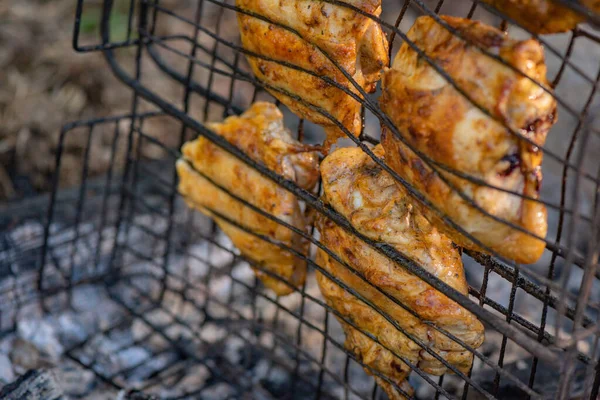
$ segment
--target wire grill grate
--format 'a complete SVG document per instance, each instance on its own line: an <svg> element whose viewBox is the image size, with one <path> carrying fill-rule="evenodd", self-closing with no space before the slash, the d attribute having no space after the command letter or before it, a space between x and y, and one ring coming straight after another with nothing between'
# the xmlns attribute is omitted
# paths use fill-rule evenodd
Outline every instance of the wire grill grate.
<svg viewBox="0 0 600 400"><path fill-rule="evenodd" d="M394 322L394 326L456 373L433 378L411 364L418 398L597 398L599 385L597 320L600 307L600 273L597 269L598 191L600 164L593 158L600 136L594 120L598 86L600 37L586 24L564 35L535 37L544 45L561 120L544 147L544 173L551 189L543 190L540 201L548 207L550 228L542 261L530 266L470 251L463 254L470 285L468 299L390 246L373 242L356 231L345 218L307 192L252 159L207 128L204 123L244 111L254 100L273 99L265 90L282 91L254 79L245 56L264 57L246 52L239 43L235 16L238 11L266 20L234 6L232 1L202 0L187 2L144 0L91 2L80 0L77 4L73 46L78 52L101 51L117 76L134 91L131 115L76 123L64 128L57 152L56 176L43 239L41 267L28 273L37 278L38 289L20 290L25 271L2 267L16 265L15 259L0 259L0 296L12 304L0 317L0 333L15 330L20 309L41 299L43 313L76 308L83 288L100 284L115 317L83 340L70 343L64 354L114 389L136 388L136 396L157 395L170 398L211 398L210 391L224 392L223 398L311 398L378 398L384 394L361 372L362 361L344 350L342 332L333 315L342 319L379 343L378 339L329 307L315 290L314 276L289 298L278 298L262 288L247 266L253 261L239 255L212 222L183 206L174 168L181 143L201 134L297 196L311 211L322 213L463 306L485 323L490 346L473 349L444 332L476 355L471 373L463 374ZM456 2L407 0L395 4L384 2L382 19L368 15L382 25L390 40L390 54L394 54L402 41L411 44L405 33L417 16L450 13L495 24L522 37L532 36L490 6L477 0ZM362 98L330 79L321 78L362 102L363 129L357 138L332 119L352 140L401 183L407 184L371 152L368 144L379 143L379 123L392 125L373 97L356 87ZM79 187L68 196L58 189L62 150L76 134L86 139ZM112 130L111 168L101 180L88 178L87 159L94 146L94 135L100 130ZM168 118L181 124L175 146L156 139L144 128L154 118ZM93 7L101 10L99 41L82 44L81 17ZM182 88L178 98L162 95L159 83L144 79L147 68L157 68ZM286 113L286 125L295 127L300 140L318 142L322 133L314 125ZM471 102L470 95L416 46L412 48ZM309 268L321 272L372 307L368 300L320 267L309 257ZM119 37L110 20L119 12L126 16L126 32ZM336 259L337 255L322 245L315 233L297 232ZM421 154L422 159L440 170L474 180ZM116 348L103 347L104 342L114 343L121 330L134 332ZM287 92L294 99L331 119L327 111ZM292 226L237 198L255 211L293 230ZM149 149L166 161L156 164L146 160ZM13 243L18 232L9 230L0 243ZM435 209L421 194L408 186L410 194ZM243 230L258 235L225 215L218 215ZM135 52L133 63L127 64L120 55ZM354 7L338 0L322 0L332 5ZM305 73L315 74L288 63L278 63ZM528 354L525 359L513 360L516 354ZM293 249L261 237L293 253ZM116 153L126 146L124 160ZM372 374L395 384L372 369ZM383 292L400 307L411 310ZM485 54L502 62L498 55ZM475 104L485 114L491 112Z"/></svg>

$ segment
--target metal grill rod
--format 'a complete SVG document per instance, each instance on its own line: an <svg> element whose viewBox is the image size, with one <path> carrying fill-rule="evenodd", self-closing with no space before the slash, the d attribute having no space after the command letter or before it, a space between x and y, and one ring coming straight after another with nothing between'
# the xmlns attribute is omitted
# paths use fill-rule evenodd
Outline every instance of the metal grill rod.
<svg viewBox="0 0 600 400"><path fill-rule="evenodd" d="M355 270L327 248L311 236L291 225L269 214L250 203L238 197L193 167L193 165L188 163L189 166L211 183L241 203L267 218L270 219L300 235L326 252L364 281L401 307L417 316L412 310L384 291L368 282ZM508 310L486 298L485 303L506 315ZM521 318L514 316L521 325L534 332L539 332L534 326ZM522 279L510 280L510 274L514 274L514 271L509 273L509 275L504 278L514 283L517 282L516 287L526 286L518 284ZM577 357L584 363L591 363L588 357L580 353ZM555 339L550 335L546 333L542 336L550 343L555 343ZM473 352L477 351L458 339L456 339L460 345ZM155 142L157 145L162 146L158 141L138 131L140 135L144 136L147 140ZM444 334L451 335L443 330L428 322L424 322ZM575 310L569 307L567 311L567 316L573 318ZM158 177L157 181L167 187L171 185ZM168 149L177 158L181 156L177 151ZM584 327L593 324L590 320L586 318ZM470 290L476 296L480 295L478 291ZM551 300L556 303L557 299L551 296ZM537 292L541 293L541 289L537 288ZM147 233L151 234L151 232L144 229ZM454 340L453 336L447 336ZM541 296L540 300L544 299ZM486 261L479 261L483 263Z"/></svg>
<svg viewBox="0 0 600 400"><path fill-rule="evenodd" d="M393 260L407 266L409 270L417 275L477 316L488 321L493 320L497 330L519 343L530 352L553 365L560 365L560 358L552 351L486 310L480 308L474 303L461 297L462 295L413 264L399 253L396 257L395 250L379 245L373 245L376 249L380 250ZM115 73L123 82L132 87L148 100L152 101L165 112L185 122L189 127L202 134L244 162L254 167L264 175L272 179L283 187L297 194L306 201L311 198L309 193L295 186L292 182L278 178L269 170L255 163L236 148L172 106L128 76L117 63L112 54L112 50L106 50L104 54ZM357 236L357 232L352 232L353 228L326 209L320 201L314 202L316 207L341 226Z"/></svg>
<svg viewBox="0 0 600 400"><path fill-rule="evenodd" d="M488 398L491 398L485 390L440 356L435 352L426 344L403 328L391 317L381 310L373 303L324 269L313 261L289 246L271 239L269 237L256 233L249 228L234 221L228 217L211 209L206 208L212 213L219 218L256 237L264 241L275 245L301 259L308 262L315 269L326 276L340 287L360 300L384 318L388 322L393 325L395 329L403 334L444 365L462 379L478 390L482 394ZM382 344L375 336L352 323L353 327L361 332L402 360L414 370L421 371L415 366L414 366L404 357ZM454 337L451 337L449 333L431 323L426 323L451 339L456 341L472 353L478 353L475 349ZM393 299L390 295L373 285L367 280L357 271L345 263L342 264L365 282L378 290L389 298ZM537 394L513 376L509 375L520 388L532 396L537 396ZM481 355L481 359L500 373L506 373L490 361L485 356ZM416 313L405 305L394 299L394 302L413 315L419 317ZM332 308L328 308L329 310L348 323L353 322ZM282 278L266 269L262 271L273 277L278 277L281 281L287 282ZM339 256L327 249L328 254L335 255L336 261L341 262ZM318 301L307 294L303 293L303 296L309 297L314 301ZM422 370L420 376L427 376ZM326 249L324 246L320 245L320 248ZM257 263L252 263L252 265L257 265Z"/></svg>
<svg viewBox="0 0 600 400"><path fill-rule="evenodd" d="M507 193L538 203L543 204L548 207L571 215L573 211L564 207L542 199L536 198L491 184L473 176L454 169L444 164L430 158L421 152L415 149L415 153L421 157L425 162L439 167L449 173L473 183ZM174 39L181 39L193 43L188 36L175 35L175 36L158 38L151 36L146 36L151 42L148 46L148 52L161 68L165 70L173 79L185 83L185 78L169 67L163 62L161 57L154 49L152 44L155 44L169 51L189 59L185 53L163 43L163 41ZM276 62L281 65L312 75L341 90L358 101L362 101L361 98L337 82L327 77L318 75L314 72L282 61L275 61L267 57L248 51L225 40L214 36L217 40L227 45L236 51L254 57L264 59L268 61ZM211 68L205 63L199 60L194 60L198 65L227 77L237 78L241 75L248 79L248 81L254 83L250 74L243 74L239 72L231 73L218 68ZM215 58L226 65L233 70L236 70L226 60L216 55ZM194 88L198 88L198 93L201 94L206 91L201 87L193 82L189 84ZM359 137L358 140L367 140L373 144L380 143L369 137ZM591 223L591 217L582 214L581 219ZM241 114L242 110L236 110L235 114ZM274 90L275 87L270 87L266 85L269 89ZM197 44L198 47L204 49L202 45ZM287 96L290 93L282 91ZM225 105L223 101L219 103ZM206 33L211 32L207 30ZM600 279L600 272L598 276Z"/></svg>
<svg viewBox="0 0 600 400"><path fill-rule="evenodd" d="M537 145L534 141L520 134L497 117L489 110L476 102L465 90L461 88L451 76L410 40L406 34L399 29L377 17L362 10L354 5L337 0L321 0L327 3L347 8L372 20L389 29L394 31L422 58L456 90L475 107L489 117L502 125L513 135L519 139L533 146L537 147L545 154L562 164L566 164L563 158L541 146ZM310 43L316 48L335 66L354 87L362 97L362 102L366 105L373 107L372 112L385 120L386 126L392 130L397 137L401 136L387 115L379 110L377 106L372 103L364 90L350 75L347 71L343 68L326 52L321 49L318 45ZM227 4L220 0L206 0L217 5L255 18L284 29L302 38L302 36L294 29L283 24L272 21L261 15L248 10ZM582 175L595 183L597 179L587 172ZM577 166L566 162L568 167L577 171ZM165 12L170 13L170 11L156 5L153 7L159 7ZM507 62L502 60L503 65L510 66ZM279 63L276 59L271 61ZM174 15L179 18L182 17Z"/></svg>
<svg viewBox="0 0 600 400"><path fill-rule="evenodd" d="M360 142L338 121L323 109L307 102L295 95L279 88L278 88L253 79L248 80L256 85L262 86L281 93L316 111L329 119L343 131L376 162L395 178L398 182L402 183L412 196L431 209L435 211L441 219L468 238L480 247L488 251L506 262L513 264L512 261L505 259L474 238L451 220L437 208L430 203L419 193L415 191L400 177L384 163L378 161L374 155L370 154ZM504 220L489 213L476 204L467 196L462 191L458 191L443 175L438 174L439 177L464 200L481 213L494 220L545 242L550 250L557 251L562 255L566 253L567 249L562 246L552 243L546 239L533 234L520 226ZM585 262L583 255L578 255L574 261L579 267ZM399 139L405 142L405 139L400 135L395 126L391 125L390 128ZM371 105L369 107L371 111L377 114L381 114L377 107ZM421 155L422 159L427 163L426 156ZM369 104L369 100L364 98L365 104ZM387 118L386 114L382 114L382 118ZM276 60L272 60L273 62L282 63ZM415 153L419 154L417 150L413 150ZM406 143L412 149L412 145ZM239 12L247 13L242 10ZM215 0L208 1L219 2ZM184 20L184 18L176 16ZM436 171L434 167L431 168Z"/></svg>
<svg viewBox="0 0 600 400"><path fill-rule="evenodd" d="M205 179L236 200L241 203L267 218L274 221L308 240L323 250L361 279L398 305L416 317L419 317L415 312L381 289L375 286L367 280L357 271L342 260L338 256L315 239L309 235L297 228L269 214L257 207L235 195L201 172L194 168L193 164L188 162L188 166ZM476 350L451 334L429 322L423 321L428 325L444 334L477 356L501 374L505 372ZM271 243L271 240L266 240L264 236L251 231L246 227L213 210L209 210L214 214L231 224L256 236L266 241ZM310 262L307 258L288 246L278 243L273 243L287 250L295 253L297 257ZM424 344L420 343L418 339L413 339L411 335L407 333L401 328L396 327L402 332L426 350L428 350ZM168 150L176 159L182 155L175 150L169 148ZM152 138L146 136L148 140L156 141L157 146L161 143ZM369 304L376 312L381 313L375 306ZM343 289L348 290L346 285L341 285ZM389 320L389 316L381 314L385 318ZM452 370L454 370L453 366L447 365ZM318 265L316 268L323 271ZM394 321L388 321L395 325ZM513 379L517 379L511 376L508 376ZM362 296L358 296L362 300ZM139 134L144 134L138 131ZM280 276L279 279L283 280Z"/></svg>
<svg viewBox="0 0 600 400"><path fill-rule="evenodd" d="M399 355L384 345L378 342L377 338L357 326L347 318L340 314L340 318L382 346L404 362L430 384L435 387L438 385L426 374L404 357ZM287 312L312 329L316 330L323 334L325 333L309 321L298 315L294 312L288 309L267 296L241 281L231 276L233 281L247 288L271 303ZM235 255L239 258L251 264L262 272L288 285L288 286L293 287L290 283L278 275L264 268L245 257ZM149 262L156 262L150 257L144 256L136 252L129 247L128 250L137 256ZM366 368L379 377L383 378L383 375L360 361L356 360L362 366ZM402 390L399 386L387 378L386 381L394 385L397 389ZM306 297L316 302L321 302L308 294L305 294ZM324 307L338 315L336 311L325 304ZM456 398L441 388L437 388L443 391L450 398ZM344 349L343 345L336 342L335 343L340 349ZM489 395L484 391L481 393L490 399ZM327 336L330 342L334 343L333 339ZM292 345L297 348L297 345L289 343Z"/></svg>
<svg viewBox="0 0 600 400"><path fill-rule="evenodd" d="M446 217L441 211L426 200L421 194L410 187L406 186L409 193L422 202L438 214L445 222L464 235L471 238L472 241L481 247L507 263L516 267L515 262L503 258L474 238L473 238L459 226L451 220ZM304 101L300 98L288 92L272 86L248 78L247 80L257 85L263 86L275 91L280 92L290 97L306 106L315 110L335 122L343 130L345 129L342 125L322 109L312 105ZM352 140L368 154L370 155L372 159L385 169L397 180L402 183L402 179L384 163L368 151L364 145L355 137L347 133ZM552 287L557 287L556 283L547 280L542 276L538 275L534 272L528 272L536 277L537 280L543 282ZM563 249L556 249L554 244L545 239L543 239L549 249L555 252L558 251L560 255L565 254ZM498 220L504 224L513 227L518 230L524 231L522 228L503 220ZM578 256L574 263L579 266L584 264L584 260L582 256ZM238 76L239 80L246 80L242 77Z"/></svg>
<svg viewBox="0 0 600 400"><path fill-rule="evenodd" d="M276 305L277 307L282 309L297 318L300 319L295 313L278 303L274 303L274 301L264 294L256 291L257 289L231 276L231 279L242 286ZM396 387L400 392L408 396L405 392L392 381L377 371L367 365L363 364L358 360L354 358L357 363L371 371L371 373L375 375ZM164 311L179 324L186 327L198 339L203 342L204 341L187 322L183 321L176 315L161 308ZM141 313L135 311L125 304L126 308L132 312L136 316L141 318L162 336L166 339L168 336L163 333L161 328L150 323L147 319L142 317ZM136 289L137 294L154 304L155 307L161 307L155 301L146 294L142 288L138 288L136 285L132 284L132 288ZM232 333L237 337L252 345L256 345L256 343L251 342L245 337L234 330ZM335 345L342 350L344 349L342 344L339 343L330 337L327 337L331 343ZM153 259L142 255L138 253L135 255L149 262L156 263ZM306 324L311 326L312 329L322 332L319 328L313 325L309 321L305 321ZM203 290L200 286L189 284L196 289ZM133 248L132 250L128 245L127 250L135 254ZM256 321L246 320L249 323L256 324ZM170 277L178 277L171 273ZM290 341L289 345L296 346ZM268 326L263 329L269 330ZM154 265L160 267L159 263ZM184 354L188 354L187 350ZM265 270L266 273L270 272ZM451 394L449 398L452 398Z"/></svg>
<svg viewBox="0 0 600 400"><path fill-rule="evenodd" d="M246 228L237 224L232 221L228 221L231 223L243 229ZM167 149L173 153L177 153L175 150ZM265 215L271 218L271 219L275 219L275 218L267 214ZM146 231L149 233L151 232L144 228L144 231ZM222 190L227 191L227 190L221 187ZM254 208L256 212L257 211L260 209L258 209ZM225 217L223 216L219 216L221 217L225 219ZM492 364L494 367L498 368L498 367ZM283 279L279 277L278 279L282 280ZM210 178L206 177L206 178L210 180ZM470 348L468 349L472 351L472 349ZM213 184L214 184L216 185L217 184L213 182ZM263 213L265 212L261 210L260 210ZM151 138L149 137L149 139L153 139ZM234 195L231 197L235 197ZM249 206L253 206L251 205L249 204ZM227 193L230 194L231 196L231 193ZM201 172L200 174L202 175ZM247 202L246 204L248 204ZM282 225L284 225L283 223ZM298 233L300 233L299 231Z"/></svg>
<svg viewBox="0 0 600 400"><path fill-rule="evenodd" d="M508 62L498 55L494 54L476 43L468 41L461 32L451 26L438 16L437 12L433 12L424 4L423 0L413 0L424 13L431 17L439 24L454 36L459 38L480 51L480 52L488 57L493 59L530 81L550 95L574 117L581 121L581 114L579 113L560 97L558 96L549 88ZM474 4L479 4L481 0L471 0L477 2Z"/></svg>

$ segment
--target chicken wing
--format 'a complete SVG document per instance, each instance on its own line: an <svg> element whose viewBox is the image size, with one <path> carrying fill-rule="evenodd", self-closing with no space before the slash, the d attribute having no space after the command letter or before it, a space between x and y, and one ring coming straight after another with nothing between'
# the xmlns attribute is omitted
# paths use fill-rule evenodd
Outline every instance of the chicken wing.
<svg viewBox="0 0 600 400"><path fill-rule="evenodd" d="M327 77L355 93L356 89L338 68L342 67L366 92L374 92L382 68L388 64L387 40L379 25L371 19L348 8L315 0L236 0L236 5L243 9L267 18L269 22L238 12L238 19L243 47L247 50L273 60L283 61L315 73L315 76L254 56L248 56L249 63L257 79L284 91L269 90L271 94L280 100L299 116L325 127L327 138L324 145L324 152L340 137L345 136L342 130L325 116L298 101L292 96L297 96L312 105L323 109L355 135L359 134L361 126L360 103L341 90L323 81L320 77ZM381 0L348 0L347 3L377 17L381 11Z"/></svg>
<svg viewBox="0 0 600 400"><path fill-rule="evenodd" d="M176 166L180 180L179 189L188 205L214 218L218 225L230 238L240 252L269 271L278 275L295 287L302 286L306 275L306 262L292 254L237 227L214 214L218 213L253 231L285 244L303 254L307 254L308 244L304 238L276 222L265 217L238 201L203 177L199 172L240 198L299 229L307 231L307 221L302 214L299 202L295 196L204 137L185 143L182 148L183 158L177 161ZM308 190L314 187L318 179L318 156L311 148L294 140L284 126L282 113L271 103L257 102L240 116L229 117L222 123L209 124L210 129L222 136L229 142L243 151L250 157ZM293 291L292 287L255 268L256 273L265 285L279 295L284 295Z"/></svg>
<svg viewBox="0 0 600 400"><path fill-rule="evenodd" d="M538 200L542 176L541 168L542 154L538 147L544 144L548 131L556 120L556 103L553 97L540 86L507 66L481 53L478 49L455 36L429 17L419 17L408 33L410 39L449 74L460 88L468 93L475 102L491 112L497 120L485 114L461 94L405 43L395 58L392 68L385 73L382 82L381 108L391 119L405 140L433 161L506 191L472 182L439 168L437 173L393 134L387 126L383 127L382 140L390 166L469 234L500 255L522 263L533 263L540 257L545 247L544 241L533 236L544 238L547 230L546 208L539 202L522 198L519 194ZM509 39L504 33L481 23L454 17L442 18L471 42L497 53L506 62L542 84L547 85L543 49L536 40L517 41ZM421 210L459 246L480 250L471 240L446 225L431 211ZM526 233L488 216L475 208L473 203L491 215L522 228ZM471 200L467 201L442 180L441 175ZM507 126L537 145L532 145L509 131Z"/></svg>
<svg viewBox="0 0 600 400"><path fill-rule="evenodd" d="M550 0L483 0L531 32L539 34L548 34L569 31L585 20L584 16L556 1ZM581 4L595 12L600 12L600 0L580 0Z"/></svg>
<svg viewBox="0 0 600 400"><path fill-rule="evenodd" d="M473 355L462 346L424 322L428 321L452 334L474 348L480 346L484 338L484 327L473 315L422 280L326 218L319 216L318 225L322 243L345 262L363 275L372 285L366 283L322 250L318 252L319 265L370 301L403 328L461 371L469 371ZM346 217L355 229L371 239L389 244L418 263L429 272L465 295L469 292L459 252L452 243L413 208L408 196L395 184L394 179L359 148L342 148L329 155L321 164L321 171L325 200L338 212ZM374 336L389 349L404 357L427 373L441 375L446 371L446 366L397 329L387 320L364 303L342 290L325 276L320 275L318 279L323 294L329 305ZM342 321L347 337L346 346L358 354L365 363L400 384L409 372L408 366L397 357ZM417 318L376 289L381 289L416 313ZM383 149L379 145L373 150L378 157L383 157Z"/></svg>

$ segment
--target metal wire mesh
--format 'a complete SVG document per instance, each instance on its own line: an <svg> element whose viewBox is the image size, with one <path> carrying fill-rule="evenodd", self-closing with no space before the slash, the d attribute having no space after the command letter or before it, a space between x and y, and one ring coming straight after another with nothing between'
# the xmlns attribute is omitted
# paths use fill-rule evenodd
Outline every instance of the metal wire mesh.
<svg viewBox="0 0 600 400"><path fill-rule="evenodd" d="M265 20L234 5L232 1L198 0L181 9L171 1L90 2L79 0L77 6L73 46L78 52L102 51L111 69L134 92L130 116L76 123L65 128L57 152L55 183L60 180L62 147L75 135L83 135L86 141L79 189L66 196L55 186L50 201L39 268L14 270L15 259L7 259L4 286L0 292L13 306L0 317L0 332L13 331L21 308L40 299L45 313L75 307L74 294L81 286L101 283L118 310L114 321L66 350L67 355L113 388L130 388L133 381L138 392L176 398L201 397L217 387L230 398L285 398L376 398L382 394L359 379L361 360L344 350L343 336L333 316L340 318L379 343L378 339L327 305L309 282L288 298L276 298L245 273L248 263L279 280L278 276L240 255L207 220L182 205L173 162L180 157L179 147L170 147L145 132L145 121L165 115L180 122L179 144L201 134L292 193L311 209L323 214L473 313L485 324L488 341L497 337L496 347L474 349L432 323L425 322L473 352L476 361L470 373L463 374L396 323L395 327L455 373L433 378L399 355L412 369L418 398L597 398L600 385L597 318L600 305L597 263L597 197L600 165L594 156L599 136L593 120L600 69L600 38L585 24L564 35L536 37L544 46L561 123L550 132L547 144L540 150L545 154L544 173L550 184L538 200L548 207L550 228L543 258L535 265L520 265L492 253L494 257L470 251L463 256L469 277L469 298L452 289L392 246L374 242L357 231L345 218L311 194L258 163L206 127L205 122L240 113L257 99L273 99L264 89L281 90L254 79L244 56L265 58L242 49L234 22L237 11ZM399 4L384 1L382 18L373 17L387 31L392 55L404 41L471 102L471 95L455 83L450 75L407 39L406 32L417 15L429 15L457 36L461 34L438 18L438 14L450 13L495 24L520 37L532 36L482 1L456 2L407 0ZM402 137L379 107L375 97L364 92L344 70L359 96L328 78L321 78L362 103L363 130L356 138L338 121L332 120L356 144L402 184L408 184L371 152L369 144L379 143L380 122ZM97 343L137 324L142 334L111 352L143 347L150 356L132 366L115 363ZM114 129L110 170L105 178L95 182L88 178L87 163L97 129ZM88 7L101 7L98 42L81 44L80 19ZM181 99L163 97L158 82L145 80L144 70L156 67L181 86ZM300 141L318 142L321 134L317 126L286 113L286 125L296 127ZM211 182L250 208L307 238L317 248L342 261L313 234L304 233ZM114 40L111 20L119 7L128 15L125 39ZM368 300L308 258L310 269L319 271L372 307ZM229 223L306 259L295 250L256 233L223 215L218 215ZM150 146L166 160L158 169L144 159L144 151ZM470 180L474 179L416 152L427 164ZM232 339L243 349L239 359L224 356ZM135 51L134 65L123 64L118 53ZM332 119L326 110L295 96L295 100ZM434 210L436 206L408 185L408 192ZM257 359L262 361L267 372L256 382ZM508 292L494 292L496 282L507 282ZM272 374L284 374L284 384L273 385ZM116 156L119 145L127 147L125 160ZM340 7L354 7L338 0L322 0ZM504 64L503 59L481 48L482 53ZM142 113L148 103L161 111ZM528 354L517 362L511 359L513 353ZM196 376L192 389L181 382ZM171 24L177 28L166 34L161 27ZM384 293L397 305L415 313L399 301ZM6 244L16 241L9 232L3 239ZM280 63L308 74L316 74L293 65ZM367 366L372 374L396 384ZM482 112L492 117L492 112L475 103ZM168 385L173 390L167 394L159 391ZM41 241L41 231L33 235ZM229 290L218 292L224 284Z"/></svg>

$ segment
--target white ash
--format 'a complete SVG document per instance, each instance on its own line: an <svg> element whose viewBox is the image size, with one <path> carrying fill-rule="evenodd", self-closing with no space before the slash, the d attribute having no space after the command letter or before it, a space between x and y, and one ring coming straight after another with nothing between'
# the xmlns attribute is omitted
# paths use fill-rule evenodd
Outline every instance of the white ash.
<svg viewBox="0 0 600 400"><path fill-rule="evenodd" d="M66 312L58 317L59 333L61 340L61 342L73 344L82 342L99 329L99 325L96 319L90 314L76 313L72 313Z"/></svg>
<svg viewBox="0 0 600 400"><path fill-rule="evenodd" d="M4 385L11 382L15 379L15 375L13 369L12 363L7 354L0 354L0 384Z"/></svg>
<svg viewBox="0 0 600 400"><path fill-rule="evenodd" d="M229 274L253 288L255 277L248 265L241 263L231 268L225 262L213 269L208 277L197 269L192 288L183 289L178 279L167 279L168 284L178 282L177 290L168 287L158 308L143 313L145 321L133 317L113 300L115 295L141 313L148 302L140 298L139 291L123 281L109 292L99 285L83 285L73 288L72 299L75 310L46 315L33 321L22 320L17 331L21 344L17 347L25 350L4 358L2 368L17 368L14 373L23 373L26 369L50 364L61 371L66 363L61 357L64 348L88 341L83 347L75 350L73 354L85 364L93 365L95 371L106 376L116 374L115 381L131 389L142 388L151 379L157 380L146 392L160 396L179 396L200 390L203 399L235 397L235 386L213 379L211 372L196 362L189 360L178 379L165 386L168 376L156 379L156 372L169 371L176 367L181 354L175 351L177 346L207 361L233 378L264 389L264 398L279 398L292 389L295 367L298 319L284 310L276 311L276 306L261 296L256 296L257 315L252 314L252 296L247 288L239 284L232 285ZM310 359L299 353L299 374L316 384L323 341L322 333L303 325L300 331L300 346ZM90 370L69 368L65 376L70 385L69 391L74 394L101 395L98 388L104 388ZM367 395L372 390L372 381L356 363L351 360L349 374L351 388ZM339 377L343 376L346 354L329 343L324 365ZM322 306L305 298L303 316L313 324L323 330L325 313ZM156 300L159 290L158 279L150 277L130 278L137 288L148 287L144 295ZM280 304L294 312L300 312L302 297L296 293L278 300ZM345 391L326 373L322 384L330 399ZM123 269L123 275L155 270L154 266L137 260ZM328 334L341 344L344 340L343 333L333 315L329 315ZM211 296L206 304L209 320L200 311L206 299L193 286L203 287L207 277ZM172 268L174 275L186 275L185 258L175 258ZM316 298L320 298L314 277L311 273L305 291ZM311 386L298 381L296 398L310 392ZM128 317L130 321L106 334L97 333ZM217 304L217 300L226 302L231 298L236 314ZM428 384L412 379L419 392L427 393ZM276 300L271 292L262 291L269 299ZM241 315L250 322L236 321ZM188 327L177 323L177 319L185 321ZM447 385L453 385L452 379L447 378ZM129 368L127 375L118 375ZM88 383L91 375L95 383ZM498 344L491 351L498 351Z"/></svg>
<svg viewBox="0 0 600 400"><path fill-rule="evenodd" d="M78 366L73 365L70 367L66 366L58 370L58 378L64 392L72 396L85 396L95 384L96 378L92 371L83 369Z"/></svg>
<svg viewBox="0 0 600 400"><path fill-rule="evenodd" d="M74 395L100 399L108 393L115 399L116 392L105 385L92 371L109 377L127 389L143 389L146 394L177 397L196 392L202 398L237 398L236 385L255 391L260 398L281 398L292 393L295 400L310 397L318 380L324 339L319 329L325 329L337 344L343 345L344 337L341 327L331 313L325 327L325 311L321 305L296 293L279 299L271 292L262 288L248 264L234 259L235 250L227 237L219 232L214 238L225 250L184 232L187 221L176 214L170 255L166 263L168 276L164 279L164 242L132 227L126 246L130 245L143 255L151 257L154 262L147 262L126 251L117 256L120 278L110 289L102 284L76 284L67 295L66 289L50 299L52 313L43 313L36 302L20 305L18 313L2 312L1 327L11 323L7 316L17 316L17 331L0 341L0 371L12 371L14 376L34 368L51 367L64 372L69 392ZM100 254L101 266L94 266L98 236L79 241L74 259L76 280L107 272L112 230L105 230ZM20 274L18 280L11 276L0 280L0 300L14 308L17 300L36 297L35 275ZM60 272L69 276L71 248L52 241L57 247L58 267L48 263L44 283L53 288L65 287ZM348 374L349 386L368 399L373 387L373 381L356 362L350 360ZM328 340L324 366L339 378L343 378L347 355ZM507 307L511 284L492 273L487 290L490 297ZM496 362L503 337L488 329L486 342L480 351ZM540 305L527 297L517 297L516 311L532 321L539 315ZM323 377L324 399L344 397L345 390L326 372ZM507 365L521 365L526 361L522 350L508 345L505 361ZM135 222L161 233L167 226L157 218L141 215ZM432 388L413 372L411 381L422 398L432 398ZM483 268L473 263L466 264L470 281L476 287L482 278ZM312 271L308 276L305 293L322 300ZM211 234L207 218L200 216L193 219L196 231L204 235ZM459 378L447 376L443 387L461 392L463 383ZM476 359L473 377L483 376L489 381L488 367ZM299 319L273 302L297 314L302 311L303 316L315 329L303 324L298 333ZM73 347L71 355L91 368L86 369L69 361L63 352ZM74 237L73 229L62 229L62 240ZM95 223L83 223L82 232L93 232ZM260 292L256 295L251 292L256 285ZM307 379L308 383L297 380L299 376ZM299 343L301 353L294 348Z"/></svg>
<svg viewBox="0 0 600 400"><path fill-rule="evenodd" d="M35 346L31 343L17 336L12 342L12 346L8 354L12 364L14 372L20 375L32 369L36 369L40 367L47 367L52 365L49 359Z"/></svg>
<svg viewBox="0 0 600 400"><path fill-rule="evenodd" d="M202 392L202 398L208 400L226 400L230 398L235 395L234 389L230 386L224 383L220 383L210 387Z"/></svg>
<svg viewBox="0 0 600 400"><path fill-rule="evenodd" d="M18 333L19 337L32 344L37 348L42 350L52 361L57 361L63 353L64 349L58 338L58 337L55 327L45 320L23 320L18 322Z"/></svg>
<svg viewBox="0 0 600 400"><path fill-rule="evenodd" d="M117 354L118 363L120 368L124 368L126 369L142 363L144 361L148 360L151 356L148 350L142 347L136 346L124 349Z"/></svg>

